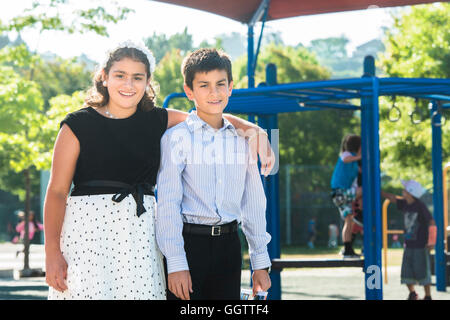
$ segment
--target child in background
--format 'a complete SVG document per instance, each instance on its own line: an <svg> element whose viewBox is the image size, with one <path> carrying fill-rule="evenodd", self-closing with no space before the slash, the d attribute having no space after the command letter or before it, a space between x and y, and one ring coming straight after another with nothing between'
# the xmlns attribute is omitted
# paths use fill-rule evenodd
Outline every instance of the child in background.
<svg viewBox="0 0 450 320"><path fill-rule="evenodd" d="M344 226L342 232L342 239L344 243L344 250L343 254L344 258L353 258L360 257L354 251L352 245L352 228L353 220L352 203L355 198L356 190L351 187L358 174L358 162L361 158L361 139L360 135L350 134L343 138L341 146L341 153L336 164L331 180L332 198L333 202L339 210L341 218L344 220Z"/></svg>
<svg viewBox="0 0 450 320"><path fill-rule="evenodd" d="M399 238L397 234L394 234L392 237L392 242L393 240L392 247L393 248L400 248L402 247L400 241L399 243Z"/></svg>
<svg viewBox="0 0 450 320"><path fill-rule="evenodd" d="M401 180L404 187L402 193L403 197L398 196L381 191L381 195L392 202L397 204L397 208L404 214L404 231L405 247L402 261L401 274L401 283L407 285L409 292L408 300L417 300L418 296L413 285L418 284L424 286L425 294L424 300L432 300L430 291L431 283L431 276L429 250L436 244L436 226L431 214L424 203L419 199L425 191L419 183L413 180L405 181Z"/></svg>
<svg viewBox="0 0 450 320"><path fill-rule="evenodd" d="M329 230L329 234L328 247L330 248L334 248L337 246L338 240L339 230L336 224L335 223L331 223L333 224L330 224L328 230Z"/></svg>
<svg viewBox="0 0 450 320"><path fill-rule="evenodd" d="M43 225L36 220L35 216L34 211L30 211L29 214L29 225L28 236L31 244L32 243L36 243L33 241L36 233L37 236L44 228ZM20 240L24 242L25 236L25 221L23 220L16 226L16 230L20 235ZM22 212L20 213L23 215L23 219L25 219L24 217L24 213Z"/></svg>
<svg viewBox="0 0 450 320"><path fill-rule="evenodd" d="M314 249L314 244L316 233L316 218L314 217L310 219L308 223L308 242L307 244L309 249Z"/></svg>

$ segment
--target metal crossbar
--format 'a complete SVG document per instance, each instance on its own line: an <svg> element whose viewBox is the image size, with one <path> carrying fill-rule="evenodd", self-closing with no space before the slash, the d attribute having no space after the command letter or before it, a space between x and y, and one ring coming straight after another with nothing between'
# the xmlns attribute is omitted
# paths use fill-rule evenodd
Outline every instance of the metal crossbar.
<svg viewBox="0 0 450 320"><path fill-rule="evenodd" d="M364 259L355 258L353 259L272 259L272 270L281 270L285 268L326 268L349 267L364 267Z"/></svg>

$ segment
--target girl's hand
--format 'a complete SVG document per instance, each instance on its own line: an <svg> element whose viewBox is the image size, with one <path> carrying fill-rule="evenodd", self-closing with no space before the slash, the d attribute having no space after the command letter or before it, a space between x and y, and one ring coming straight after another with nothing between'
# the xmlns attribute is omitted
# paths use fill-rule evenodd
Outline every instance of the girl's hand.
<svg viewBox="0 0 450 320"><path fill-rule="evenodd" d="M272 170L275 164L276 159L266 132L262 130L257 130L259 131L249 138L249 143L251 154L251 160L256 161L258 154L261 164L261 174L267 177Z"/></svg>
<svg viewBox="0 0 450 320"><path fill-rule="evenodd" d="M63 292L68 289L65 281L67 278L67 270L68 266L62 254L59 250L56 250L50 253L46 253L46 281L49 286L53 287L57 291Z"/></svg>

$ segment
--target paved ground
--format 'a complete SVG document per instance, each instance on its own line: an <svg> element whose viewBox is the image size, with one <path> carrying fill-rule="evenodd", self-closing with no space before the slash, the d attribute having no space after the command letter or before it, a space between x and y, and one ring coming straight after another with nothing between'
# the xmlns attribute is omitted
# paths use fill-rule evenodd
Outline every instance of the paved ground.
<svg viewBox="0 0 450 320"><path fill-rule="evenodd" d="M0 300L16 300L20 299L35 300L47 299L48 288L43 277L29 278L23 278L16 281L13 277L13 271L23 269L23 253L20 253L24 246L6 243L2 243L0 246ZM38 268L45 269L45 257L43 245L31 245L30 250L30 268Z"/></svg>
<svg viewBox="0 0 450 320"><path fill-rule="evenodd" d="M282 300L365 300L364 275L360 268L338 268L330 269L287 269L281 273L282 289ZM12 269L21 269L23 265L23 256L20 252L16 258L16 252L22 249L22 245L0 244L0 300L27 299L35 300L46 299L48 288L43 277L32 278L23 278L19 280L13 280ZM387 300L404 300L408 294L405 286L400 284L400 267L396 266L388 268L389 283L385 284L383 279L383 297ZM43 246L31 245L30 268L45 268L45 259ZM433 285L432 294L434 300L450 300L450 292L437 292ZM243 287L249 287L249 271L243 271ZM417 288L420 297L423 297L423 288Z"/></svg>

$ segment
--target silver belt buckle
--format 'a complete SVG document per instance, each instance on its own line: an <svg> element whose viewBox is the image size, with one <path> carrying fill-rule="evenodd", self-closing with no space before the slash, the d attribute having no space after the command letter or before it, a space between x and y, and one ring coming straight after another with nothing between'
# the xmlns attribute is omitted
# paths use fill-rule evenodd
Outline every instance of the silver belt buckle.
<svg viewBox="0 0 450 320"><path fill-rule="evenodd" d="M221 234L221 227L219 226L212 226L212 228L211 235L214 236L220 236Z"/></svg>

